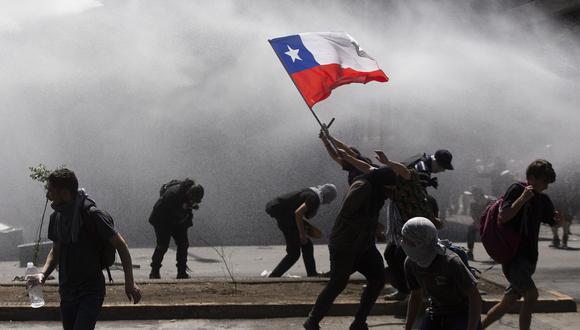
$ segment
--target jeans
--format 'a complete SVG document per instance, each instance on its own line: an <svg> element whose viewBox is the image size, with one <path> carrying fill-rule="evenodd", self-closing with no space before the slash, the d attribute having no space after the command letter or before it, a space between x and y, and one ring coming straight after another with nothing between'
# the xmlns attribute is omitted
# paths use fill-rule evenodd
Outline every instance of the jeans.
<svg viewBox="0 0 580 330"><path fill-rule="evenodd" d="M468 227L467 236L467 244L468 250L469 252L473 252L475 242L480 229L480 228L479 224L473 223Z"/></svg>
<svg viewBox="0 0 580 330"><path fill-rule="evenodd" d="M94 329L95 325L103 303L104 297L100 295L93 295L86 295L76 298L70 300L61 298L60 309L62 320L64 330L81 330Z"/></svg>
<svg viewBox="0 0 580 330"><path fill-rule="evenodd" d="M303 245L300 240L299 233L296 225L288 221L289 219L277 219L279 229L281 230L284 236L286 244L286 255L279 263L272 272L269 277L280 277L290 269L298 260L302 251L302 256L308 277L317 276L317 271L313 251L313 244L310 239L309 239L307 244Z"/></svg>
<svg viewBox="0 0 580 330"><path fill-rule="evenodd" d="M177 266L178 270L186 271L187 265L187 261L189 242L187 232L187 227L178 225L170 226L158 224L154 226L156 238L156 247L153 253L151 267L154 269L159 269L162 265L162 261L167 250L168 250L171 237L173 238L177 247L176 258Z"/></svg>
<svg viewBox="0 0 580 330"><path fill-rule="evenodd" d="M384 263L381 255L374 245L365 251L360 252L346 251L330 251L330 260L331 264L330 279L326 286L319 295L309 315L309 322L317 325L328 312L337 296L346 288L351 274L357 271L366 277L368 283L361 296L359 307L355 315L355 322L364 323L382 290L385 283Z"/></svg>

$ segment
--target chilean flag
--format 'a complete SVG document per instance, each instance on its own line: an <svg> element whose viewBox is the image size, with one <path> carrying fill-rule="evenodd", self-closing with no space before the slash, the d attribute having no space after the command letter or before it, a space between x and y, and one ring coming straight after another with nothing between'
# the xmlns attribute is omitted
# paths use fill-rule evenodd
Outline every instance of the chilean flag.
<svg viewBox="0 0 580 330"><path fill-rule="evenodd" d="M268 40L310 108L316 103L325 99L330 95L332 90L344 84L357 83L365 83L372 81L387 82L388 78L372 57L367 54L351 36L343 32L318 32L314 33L303 33Z"/></svg>

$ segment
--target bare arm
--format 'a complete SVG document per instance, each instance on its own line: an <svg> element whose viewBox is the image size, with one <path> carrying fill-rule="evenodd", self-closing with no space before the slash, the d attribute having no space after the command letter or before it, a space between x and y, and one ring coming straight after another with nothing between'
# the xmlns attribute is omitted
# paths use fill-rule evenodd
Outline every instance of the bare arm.
<svg viewBox="0 0 580 330"><path fill-rule="evenodd" d="M306 244L308 242L308 238L306 236L304 226L303 217L307 210L307 206L306 203L302 203L295 211L295 219L297 227L299 232L299 236L302 244Z"/></svg>
<svg viewBox="0 0 580 330"><path fill-rule="evenodd" d="M341 141L335 138L329 134L327 134L328 138L332 140L332 141L338 149L342 149L343 150L351 156L355 158L357 156L348 145Z"/></svg>
<svg viewBox="0 0 580 330"><path fill-rule="evenodd" d="M338 155L336 151L330 143L327 136L326 135L322 129L319 135L319 136L319 137L322 141L328 153L332 159L341 165L342 165L342 161Z"/></svg>
<svg viewBox="0 0 580 330"><path fill-rule="evenodd" d="M405 330L411 330L414 322L420 309L422 305L422 294L420 289L412 291L409 298L407 309L407 313L405 326Z"/></svg>
<svg viewBox="0 0 580 330"><path fill-rule="evenodd" d="M533 196L533 190L532 186L527 186L518 199L509 207L503 208L500 212L499 217L500 223L505 223L513 219L522 208L528 200L529 201Z"/></svg>
<svg viewBox="0 0 580 330"><path fill-rule="evenodd" d="M41 283L44 283L48 277L54 270L58 264L58 260L57 256L59 255L60 251L60 243L54 242L53 241L53 246L50 251L47 257L44 265L42 271L43 276L41 280L40 278Z"/></svg>
<svg viewBox="0 0 580 330"><path fill-rule="evenodd" d="M383 164L392 168L395 173L400 176L404 179L406 180L410 180L411 178L411 173L409 169L404 165L401 163L389 160L386 156L383 151L377 150L374 152L377 154L376 159Z"/></svg>
<svg viewBox="0 0 580 330"><path fill-rule="evenodd" d="M481 297L477 287L474 286L466 292L465 292L469 300L468 325L468 330L475 330L478 328L479 322L481 318L481 310L482 306Z"/></svg>
<svg viewBox="0 0 580 330"><path fill-rule="evenodd" d="M363 161L356 158L349 154L344 150L342 149L338 149L338 152L341 159L349 164L353 166L358 170L364 173L367 173L376 168L371 165Z"/></svg>
<svg viewBox="0 0 580 330"><path fill-rule="evenodd" d="M141 297L141 291L139 287L135 284L132 269L133 268L131 256L127 244L123 238L119 233L110 238L110 242L112 246L116 249L120 257L122 264L124 272L125 278L125 291L130 301L131 299L135 305L140 301Z"/></svg>

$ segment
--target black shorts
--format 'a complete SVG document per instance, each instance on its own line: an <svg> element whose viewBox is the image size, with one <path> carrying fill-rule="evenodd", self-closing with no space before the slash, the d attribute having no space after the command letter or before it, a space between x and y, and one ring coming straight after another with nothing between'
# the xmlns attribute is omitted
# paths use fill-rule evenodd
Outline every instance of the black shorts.
<svg viewBox="0 0 580 330"><path fill-rule="evenodd" d="M509 283L505 290L505 295L513 295L518 299L522 297L524 293L531 289L535 289L536 287L532 277L535 271L536 263L532 263L529 259L517 255L508 265L502 265L502 270Z"/></svg>

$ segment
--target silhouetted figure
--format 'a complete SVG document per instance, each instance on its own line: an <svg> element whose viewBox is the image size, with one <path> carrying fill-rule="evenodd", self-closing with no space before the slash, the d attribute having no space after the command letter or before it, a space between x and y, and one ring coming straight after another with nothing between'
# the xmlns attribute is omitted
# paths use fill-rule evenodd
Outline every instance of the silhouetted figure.
<svg viewBox="0 0 580 330"><path fill-rule="evenodd" d="M367 329L366 320L371 309L384 286L385 278L383 259L375 244L375 232L378 221L378 217L385 200L384 186L394 184L396 174L391 168L385 167L378 169L373 169L367 174L358 177L349 188L332 230L329 241L330 261L331 268L329 281L318 297L304 325L306 329L319 329L319 323L327 313L336 298L346 287L351 274L357 271L364 275L367 280L367 285L363 292L358 310L349 329Z"/></svg>
<svg viewBox="0 0 580 330"><path fill-rule="evenodd" d="M408 256L405 262L405 270L411 293L407 307L406 330L411 330L416 317L425 299L427 307L420 329L438 330L457 329L475 330L480 328L481 303L481 297L477 288L477 280L456 253L439 244L437 230L429 219L417 217L407 221L402 229L402 246Z"/></svg>
<svg viewBox="0 0 580 330"><path fill-rule="evenodd" d="M505 193L503 202L500 209L499 219L504 225L512 227L516 232L520 232L521 240L514 256L510 261L502 265L502 270L509 284L501 301L491 308L483 322L483 329L499 319L512 308L519 299L523 297L523 302L520 309L519 325L520 329L530 329L533 308L538 298L538 291L532 278L535 271L538 258L538 241L540 226L542 222L553 225L560 223L560 216L556 211L551 200L543 191L547 189L548 185L555 181L556 175L551 163L542 159L531 162L526 171L527 186L517 183L512 184Z"/></svg>
<svg viewBox="0 0 580 330"><path fill-rule="evenodd" d="M47 257L45 264L41 273L29 279L29 283L44 283L54 269L58 266L59 277L60 311L64 330L83 329L94 329L105 297L105 281L102 269L113 264L115 251L119 254L125 275L125 293L136 304L141 300L141 290L134 282L130 252L124 238L115 230L113 221L110 215L96 206L95 202L86 195L83 189L79 190L77 177L72 170L63 168L54 171L48 176L47 198L52 201L51 207L55 210L50 217L48 237L53 242L53 246Z"/></svg>
<svg viewBox="0 0 580 330"><path fill-rule="evenodd" d="M284 235L286 246L286 254L268 277L280 277L290 269L302 255L307 273L307 276L311 277L318 276L313 251L313 246L312 242L307 235L307 230L304 219L312 219L316 214L321 204L329 204L335 199L337 194L336 187L331 184L325 184L320 186L307 188L285 194L273 199L266 204L266 212L272 217L276 219L278 227Z"/></svg>
<svg viewBox="0 0 580 330"><path fill-rule="evenodd" d="M168 249L171 237L173 238L177 247L176 255L177 279L185 279L190 278L188 273L187 260L189 243L188 236L188 228L193 226L193 210L199 208L199 204L204 196L204 190L202 186L188 178L182 181L173 180L161 187L160 196L153 208L149 221L154 228L156 239L156 247L152 257L150 279L160 279L160 270L164 255Z"/></svg>

